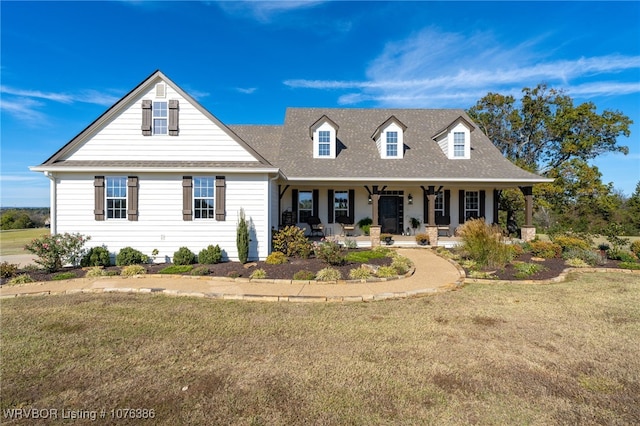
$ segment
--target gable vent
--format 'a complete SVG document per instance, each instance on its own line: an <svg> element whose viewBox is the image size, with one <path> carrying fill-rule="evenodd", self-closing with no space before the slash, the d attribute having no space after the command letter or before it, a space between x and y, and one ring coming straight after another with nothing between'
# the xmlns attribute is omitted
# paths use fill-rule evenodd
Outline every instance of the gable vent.
<svg viewBox="0 0 640 426"><path fill-rule="evenodd" d="M166 94L166 85L163 83L158 83L156 86L156 97L159 98L165 98Z"/></svg>

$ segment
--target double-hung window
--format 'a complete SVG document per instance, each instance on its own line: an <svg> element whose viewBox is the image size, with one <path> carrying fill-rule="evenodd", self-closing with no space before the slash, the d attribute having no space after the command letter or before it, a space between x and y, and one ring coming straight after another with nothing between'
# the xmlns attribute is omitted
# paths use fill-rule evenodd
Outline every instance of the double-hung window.
<svg viewBox="0 0 640 426"><path fill-rule="evenodd" d="M215 179L212 177L193 177L193 213L195 219L211 219L215 218L215 206L214 202L215 184Z"/></svg>
<svg viewBox="0 0 640 426"><path fill-rule="evenodd" d="M466 156L465 155L465 133L463 132L454 132L454 157L458 158Z"/></svg>
<svg viewBox="0 0 640 426"><path fill-rule="evenodd" d="M445 212L444 199L444 193L445 192L441 191L436 193L435 204L435 211L436 215L441 214L439 215L444 216Z"/></svg>
<svg viewBox="0 0 640 426"><path fill-rule="evenodd" d="M318 157L325 157L330 156L330 150L331 136L330 131L324 131L322 130L318 132Z"/></svg>
<svg viewBox="0 0 640 426"><path fill-rule="evenodd" d="M313 215L313 195L312 191L299 191L298 198L298 223L306 223L309 217Z"/></svg>
<svg viewBox="0 0 640 426"><path fill-rule="evenodd" d="M387 157L398 157L398 132L394 131L387 131L386 134L386 153Z"/></svg>
<svg viewBox="0 0 640 426"><path fill-rule="evenodd" d="M476 218L480 217L479 200L479 191L465 191L465 221L472 218Z"/></svg>
<svg viewBox="0 0 640 426"><path fill-rule="evenodd" d="M341 216L349 217L349 195L348 191L334 191L334 217L338 218Z"/></svg>
<svg viewBox="0 0 640 426"><path fill-rule="evenodd" d="M153 135L168 135L168 111L167 102L153 102Z"/></svg>
<svg viewBox="0 0 640 426"><path fill-rule="evenodd" d="M106 177L106 209L107 219L127 219L127 177Z"/></svg>

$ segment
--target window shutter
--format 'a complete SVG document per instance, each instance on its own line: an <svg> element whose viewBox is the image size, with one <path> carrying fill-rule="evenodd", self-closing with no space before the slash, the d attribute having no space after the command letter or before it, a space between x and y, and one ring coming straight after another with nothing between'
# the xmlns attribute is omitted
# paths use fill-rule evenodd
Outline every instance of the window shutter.
<svg viewBox="0 0 640 426"><path fill-rule="evenodd" d="M179 120L179 100L169 100L169 119L168 128L170 136L177 136L179 128L178 126Z"/></svg>
<svg viewBox="0 0 640 426"><path fill-rule="evenodd" d="M95 196L94 207L94 215L96 221L105 221L105 180L104 176L95 176L94 181L94 192Z"/></svg>
<svg viewBox="0 0 640 426"><path fill-rule="evenodd" d="M225 197L226 193L226 183L225 176L216 176L215 185L215 217L217 221L225 221L225 217L226 201Z"/></svg>
<svg viewBox="0 0 640 426"><path fill-rule="evenodd" d="M432 225L434 224L429 224L428 220L429 216L428 194L427 190L423 190L423 221L425 225L425 226Z"/></svg>
<svg viewBox="0 0 640 426"><path fill-rule="evenodd" d="M481 190L480 192L479 190L479 217L483 218L484 220L486 211L485 206L486 196L486 192L485 190Z"/></svg>
<svg viewBox="0 0 640 426"><path fill-rule="evenodd" d="M349 210L348 214L349 214L350 223L353 224L355 223L355 191L352 189L350 189L348 194L349 198Z"/></svg>
<svg viewBox="0 0 640 426"><path fill-rule="evenodd" d="M141 127L143 136L152 136L152 100L142 100L142 125Z"/></svg>
<svg viewBox="0 0 640 426"><path fill-rule="evenodd" d="M450 226L451 223L450 217L451 213L450 208L451 191L449 190L445 190L444 193L444 207L445 211L444 214L446 219L445 219Z"/></svg>
<svg viewBox="0 0 640 426"><path fill-rule="evenodd" d="M499 205L500 191L494 188L493 193L493 221L494 225L499 223Z"/></svg>
<svg viewBox="0 0 640 426"><path fill-rule="evenodd" d="M319 191L318 189L314 189L312 193L313 204L312 209L312 215L316 217L318 217L318 213L319 211L318 207L319 201L318 203L319 197Z"/></svg>
<svg viewBox="0 0 640 426"><path fill-rule="evenodd" d="M463 224L465 221L465 215L464 217L465 211L465 191L463 190L459 190L459 224Z"/></svg>
<svg viewBox="0 0 640 426"><path fill-rule="evenodd" d="M135 176L129 176L127 179L128 192L127 209L127 215L129 221L138 221L138 178Z"/></svg>
<svg viewBox="0 0 640 426"><path fill-rule="evenodd" d="M293 217L296 222L298 221L298 203L299 199L298 194L298 190L296 189L292 189L292 213Z"/></svg>
<svg viewBox="0 0 640 426"><path fill-rule="evenodd" d="M183 185L183 208L182 212L184 221L191 221L193 216L192 209L192 176L183 176L182 187Z"/></svg>
<svg viewBox="0 0 640 426"><path fill-rule="evenodd" d="M328 223L334 223L334 205L335 207L334 198L334 190L330 189L328 191L328 212L327 210L328 216Z"/></svg>

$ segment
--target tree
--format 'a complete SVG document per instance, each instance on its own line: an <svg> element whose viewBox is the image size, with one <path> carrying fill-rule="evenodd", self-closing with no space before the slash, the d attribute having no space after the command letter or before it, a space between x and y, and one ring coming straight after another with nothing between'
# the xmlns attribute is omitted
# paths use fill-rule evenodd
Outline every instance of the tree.
<svg viewBox="0 0 640 426"><path fill-rule="evenodd" d="M524 88L522 98L519 104L514 97L490 92L477 102L468 112L481 129L505 156L521 167L554 179L552 184L539 185L534 192L537 204L561 219L561 225L587 227L590 219L608 220L611 213L612 203L612 184L604 185L601 181L601 175L597 168L589 165L589 161L604 153L611 152L628 153L628 147L618 144L617 138L621 136L629 137L632 120L620 112L606 110L599 114L594 103L588 102L576 106L571 98L560 91L548 88L544 83L532 88ZM512 216L513 210L520 202L514 194L505 193L506 197L501 202L501 208L508 210L508 216ZM593 211L583 209L596 209L595 217ZM577 217L579 213L587 216Z"/></svg>
<svg viewBox="0 0 640 426"><path fill-rule="evenodd" d="M2 230L19 229L33 228L34 225L29 216L26 212L22 211L12 210L8 210L2 214L0 221L0 226Z"/></svg>
<svg viewBox="0 0 640 426"><path fill-rule="evenodd" d="M247 262L248 258L249 248L249 231L247 222L245 218L245 214L243 208L240 211L240 220L238 224L237 231L237 245L239 261L243 264Z"/></svg>

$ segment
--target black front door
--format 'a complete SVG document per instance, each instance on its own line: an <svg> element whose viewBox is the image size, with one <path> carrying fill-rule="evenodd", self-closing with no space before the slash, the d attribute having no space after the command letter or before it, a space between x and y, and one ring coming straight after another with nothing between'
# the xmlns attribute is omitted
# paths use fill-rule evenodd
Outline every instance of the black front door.
<svg viewBox="0 0 640 426"><path fill-rule="evenodd" d="M381 227L381 232L384 233L399 234L399 207L401 198L397 196L381 196L379 200L379 215L378 215Z"/></svg>

